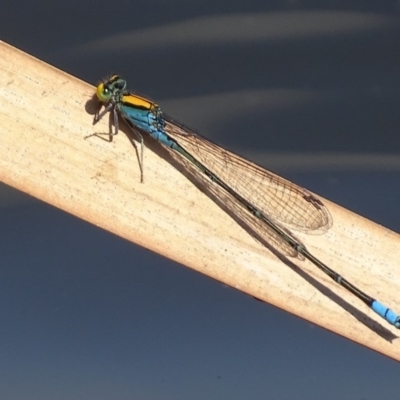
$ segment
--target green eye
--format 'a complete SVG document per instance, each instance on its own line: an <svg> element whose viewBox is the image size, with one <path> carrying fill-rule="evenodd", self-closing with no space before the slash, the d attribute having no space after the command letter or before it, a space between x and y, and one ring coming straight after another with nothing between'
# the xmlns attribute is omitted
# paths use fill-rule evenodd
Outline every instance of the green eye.
<svg viewBox="0 0 400 400"><path fill-rule="evenodd" d="M111 93L109 89L106 87L105 87L104 83L100 83L97 87L96 94L98 98L101 102L107 102L109 101L111 97Z"/></svg>

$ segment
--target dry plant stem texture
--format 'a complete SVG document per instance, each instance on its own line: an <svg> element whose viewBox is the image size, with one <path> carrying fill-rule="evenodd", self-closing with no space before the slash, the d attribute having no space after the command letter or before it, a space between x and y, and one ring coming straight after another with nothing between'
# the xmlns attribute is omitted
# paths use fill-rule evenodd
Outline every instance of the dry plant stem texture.
<svg viewBox="0 0 400 400"><path fill-rule="evenodd" d="M92 133L109 131L109 118L104 118L96 125L92 126L94 108L90 106L94 91L93 87L0 41L0 113L1 135L0 180L20 190L94 224L249 294L395 359L400 360L399 331L382 320L359 300L331 280L309 262L293 259L284 262L256 240L164 157L162 151L151 151L158 146L150 144L145 150L144 167L144 183L140 184L140 170L136 151L123 129L110 143L97 137L83 139ZM400 250L399 235L322 198L331 213L333 225L326 233L315 236L295 231L296 236L305 244L310 252L364 291L399 313L398 291L400 280ZM132 268L141 268L133 262Z"/></svg>

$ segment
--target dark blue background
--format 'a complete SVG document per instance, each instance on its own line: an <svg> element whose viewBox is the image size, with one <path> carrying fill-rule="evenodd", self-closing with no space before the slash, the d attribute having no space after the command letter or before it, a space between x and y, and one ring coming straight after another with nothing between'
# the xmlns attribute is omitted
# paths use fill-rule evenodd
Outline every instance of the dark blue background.
<svg viewBox="0 0 400 400"><path fill-rule="evenodd" d="M103 1L33 2L4 0L0 17L1 38L29 53L94 84L113 71L125 76L133 89L151 96L174 116L218 142L260 162L313 191L394 230L400 231L399 204L399 164L394 156L400 153L400 50L399 1L282 1L248 0L222 1L148 0L144 2L123 0ZM397 363L176 264L7 187L0 186L0 397L6 399L252 399L395 399L398 394L399 371ZM324 165L317 162L319 151L327 154ZM258 26L255 21L264 21L257 35L250 27ZM352 154L364 157L364 162L357 164ZM378 156L378 162L369 162L368 155ZM294 164L291 155L303 155ZM110 44L106 40L125 34ZM273 154L283 154L278 164Z"/></svg>

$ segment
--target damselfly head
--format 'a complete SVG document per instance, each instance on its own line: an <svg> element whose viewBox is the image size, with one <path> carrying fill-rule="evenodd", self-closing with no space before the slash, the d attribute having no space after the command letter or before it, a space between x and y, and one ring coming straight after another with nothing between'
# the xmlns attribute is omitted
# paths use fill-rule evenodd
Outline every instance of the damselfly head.
<svg viewBox="0 0 400 400"><path fill-rule="evenodd" d="M124 92L126 88L126 80L117 75L113 75L106 81L102 82L98 85L96 90L96 94L99 100L104 103L108 103L111 100L116 98Z"/></svg>

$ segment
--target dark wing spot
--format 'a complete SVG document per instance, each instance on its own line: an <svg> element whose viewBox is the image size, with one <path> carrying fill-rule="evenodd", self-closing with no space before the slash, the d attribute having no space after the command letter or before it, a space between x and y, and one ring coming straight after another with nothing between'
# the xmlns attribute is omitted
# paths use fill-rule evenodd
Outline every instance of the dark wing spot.
<svg viewBox="0 0 400 400"><path fill-rule="evenodd" d="M324 205L321 200L315 197L309 193L310 194L303 195L303 198L307 201L314 205L315 208L319 210L323 209L324 207Z"/></svg>

